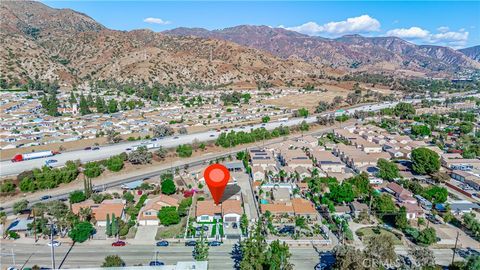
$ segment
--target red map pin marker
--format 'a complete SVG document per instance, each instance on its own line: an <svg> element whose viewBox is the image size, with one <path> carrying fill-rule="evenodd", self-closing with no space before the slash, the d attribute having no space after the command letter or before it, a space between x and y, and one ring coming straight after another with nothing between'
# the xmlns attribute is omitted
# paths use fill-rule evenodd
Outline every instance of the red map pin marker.
<svg viewBox="0 0 480 270"><path fill-rule="evenodd" d="M230 178L230 174L228 169L224 166L220 164L214 164L207 167L204 172L204 178L212 196L214 200L215 204L219 204L222 197L227 184L228 184Z"/></svg>

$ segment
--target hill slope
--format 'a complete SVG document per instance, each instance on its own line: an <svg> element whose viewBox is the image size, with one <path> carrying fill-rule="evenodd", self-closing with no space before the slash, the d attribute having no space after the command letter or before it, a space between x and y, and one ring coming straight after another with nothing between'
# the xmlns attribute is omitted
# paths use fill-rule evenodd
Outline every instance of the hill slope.
<svg viewBox="0 0 480 270"><path fill-rule="evenodd" d="M429 74L447 74L467 69L478 69L480 65L459 52L447 47L435 46L419 46L395 37L381 37L369 38L356 35L350 35L335 39L328 39L306 35L280 28L273 28L266 26L257 26L243 25L234 27L210 31L199 28L179 28L162 32L169 35L184 36L196 36L221 39L235 42L247 46L267 51L283 58L295 56L312 63L348 70L371 71L387 71L398 72L411 71Z"/></svg>
<svg viewBox="0 0 480 270"><path fill-rule="evenodd" d="M459 51L472 59L480 62L480 45L479 45L471 47L462 49L459 50Z"/></svg>
<svg viewBox="0 0 480 270"><path fill-rule="evenodd" d="M10 80L19 79L24 81L28 78L36 78L44 80L58 80L66 85L80 82L86 79L114 79L118 81L177 83L230 84L255 85L256 81L267 80L276 84L283 84L288 80L296 79L301 80L311 74L317 74L321 71L303 60L289 59L281 59L271 54L226 41L212 40L196 37L184 37L170 36L146 30L138 30L129 32L109 30L86 15L67 9L54 9L38 2L23 1L19 2L2 2L0 4L0 15L2 26L0 32L0 66L5 67L1 72L1 76Z"/></svg>

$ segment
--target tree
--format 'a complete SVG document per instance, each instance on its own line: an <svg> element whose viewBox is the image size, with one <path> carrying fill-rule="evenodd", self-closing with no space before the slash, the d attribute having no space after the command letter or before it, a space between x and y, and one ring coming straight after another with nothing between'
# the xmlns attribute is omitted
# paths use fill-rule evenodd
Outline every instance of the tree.
<svg viewBox="0 0 480 270"><path fill-rule="evenodd" d="M429 267L431 267L435 266L435 258L433 252L427 247L419 247L412 245L411 245L409 249L408 253L414 260L417 266L421 267L421 269L429 269Z"/></svg>
<svg viewBox="0 0 480 270"><path fill-rule="evenodd" d="M298 116L306 118L307 116L308 118L309 112L306 108L302 108L298 110L298 113L297 111Z"/></svg>
<svg viewBox="0 0 480 270"><path fill-rule="evenodd" d="M471 255L473 256L468 257L467 262L465 266L465 270L476 270L480 269L480 256L476 255Z"/></svg>
<svg viewBox="0 0 480 270"><path fill-rule="evenodd" d="M125 262L117 255L109 255L107 256L106 256L103 263L102 263L101 267L123 267L125 266Z"/></svg>
<svg viewBox="0 0 480 270"><path fill-rule="evenodd" d="M16 214L17 214L28 208L29 201L24 199L19 201L18 201L14 203L12 209L13 207L13 213Z"/></svg>
<svg viewBox="0 0 480 270"><path fill-rule="evenodd" d="M180 221L180 217L175 207L173 206L169 207L162 207L158 213L158 217L160 220L161 224L166 226L174 224L178 224Z"/></svg>
<svg viewBox="0 0 480 270"><path fill-rule="evenodd" d="M83 174L89 178L94 178L100 176L103 171L103 170L99 163L97 162L92 161L85 164Z"/></svg>
<svg viewBox="0 0 480 270"><path fill-rule="evenodd" d="M81 243L86 241L91 236L94 231L94 229L91 223L86 221L81 221L83 222L79 222L73 226L73 228L69 231L68 235L74 242L78 242Z"/></svg>
<svg viewBox="0 0 480 270"><path fill-rule="evenodd" d="M351 246L338 245L333 249L334 253L336 260L335 259L334 269L343 270L348 270L352 269L359 270L365 270L370 269L369 265L365 264L366 254L360 250L355 248Z"/></svg>
<svg viewBox="0 0 480 270"><path fill-rule="evenodd" d="M204 236L204 232L202 229L200 239L195 246L193 252L193 256L196 261L208 261L209 247L206 240Z"/></svg>
<svg viewBox="0 0 480 270"><path fill-rule="evenodd" d="M473 123L469 122L462 122L458 124L459 129L460 133L464 134L468 134L472 132L473 130Z"/></svg>
<svg viewBox="0 0 480 270"><path fill-rule="evenodd" d="M293 270L293 264L290 263L289 260L291 256L288 245L284 242L281 243L279 240L275 240L270 244L268 249L266 253L266 260L269 266L267 269L289 270Z"/></svg>
<svg viewBox="0 0 480 270"><path fill-rule="evenodd" d="M153 136L156 138L160 138L173 135L174 133L173 127L172 129L171 127L164 125L158 125L160 126L155 126L153 129Z"/></svg>
<svg viewBox="0 0 480 270"><path fill-rule="evenodd" d="M174 194L176 191L176 187L174 181L171 179L167 179L161 182L161 190L163 194L168 194L166 195Z"/></svg>
<svg viewBox="0 0 480 270"><path fill-rule="evenodd" d="M121 141L121 137L119 136L119 132L114 131L116 130L111 129L107 129L106 131L107 141L110 143L117 143Z"/></svg>
<svg viewBox="0 0 480 270"><path fill-rule="evenodd" d="M303 131L307 131L309 130L309 126L307 122L305 120L301 122L300 125L300 130Z"/></svg>
<svg viewBox="0 0 480 270"><path fill-rule="evenodd" d="M111 225L110 216L107 212L106 219L106 234L109 238L110 237L112 236Z"/></svg>
<svg viewBox="0 0 480 270"><path fill-rule="evenodd" d="M405 229L408 225L408 222L406 208L403 206L402 206L397 214L396 213L395 220L395 227L401 230Z"/></svg>
<svg viewBox="0 0 480 270"><path fill-rule="evenodd" d="M111 228L111 232L112 236L117 236L119 232L119 222L118 218L115 217L115 214L112 213L111 226L110 224Z"/></svg>
<svg viewBox="0 0 480 270"><path fill-rule="evenodd" d="M113 156L108 159L107 160L106 165L108 169L109 170L115 172L121 171L124 165L124 161L122 157L117 155L118 156Z"/></svg>
<svg viewBox="0 0 480 270"><path fill-rule="evenodd" d="M69 103L72 105L77 103L77 102L73 89L70 93Z"/></svg>
<svg viewBox="0 0 480 270"><path fill-rule="evenodd" d="M425 175L426 174L431 174L438 171L440 167L440 161L439 157L437 153L427 148L416 148L411 153L411 157L413 165L413 170L419 174Z"/></svg>
<svg viewBox="0 0 480 270"><path fill-rule="evenodd" d="M180 129L179 127L178 133L184 135L184 134L188 134L188 132L186 128L187 127L181 127Z"/></svg>
<svg viewBox="0 0 480 270"><path fill-rule="evenodd" d="M391 215L396 213L396 209L395 204L392 199L390 195L384 194L381 195L377 197L375 197L373 203L373 207L377 213L377 215L381 218L382 218L386 215Z"/></svg>
<svg viewBox="0 0 480 270"><path fill-rule="evenodd" d="M89 107L89 105L83 94L80 97L79 108L79 112L80 110L81 115L86 115L91 113L91 111Z"/></svg>
<svg viewBox="0 0 480 270"><path fill-rule="evenodd" d="M244 213L243 213L240 220L240 228L241 230L243 235L247 235L248 231L248 227L249 223L247 215Z"/></svg>
<svg viewBox="0 0 480 270"><path fill-rule="evenodd" d="M395 115L403 119L415 114L415 110L412 104L410 103L399 102L395 107L394 110Z"/></svg>
<svg viewBox="0 0 480 270"><path fill-rule="evenodd" d="M416 239L420 244L427 245L427 246L432 244L435 243L437 238L435 229L431 227L427 228L426 228L419 232L419 234L417 238Z"/></svg>
<svg viewBox="0 0 480 270"><path fill-rule="evenodd" d="M324 101L320 101L317 106L315 110L315 113L321 113L330 109L331 107L332 106L328 103Z"/></svg>
<svg viewBox="0 0 480 270"><path fill-rule="evenodd" d="M188 208L191 206L192 202L192 197L187 197L189 198L184 198L180 203L178 207L178 212L179 216L183 217L187 215Z"/></svg>
<svg viewBox="0 0 480 270"><path fill-rule="evenodd" d="M262 123L268 123L270 121L270 117L268 116L263 116L262 119Z"/></svg>
<svg viewBox="0 0 480 270"><path fill-rule="evenodd" d="M347 182L345 182L341 184L334 183L329 185L330 192L327 196L328 198L337 203L349 202L353 201L354 197L354 194L353 189L351 184Z"/></svg>
<svg viewBox="0 0 480 270"><path fill-rule="evenodd" d="M71 204L78 203L86 200L86 197L84 192L79 190L75 191L74 191L69 194L69 200Z"/></svg>
<svg viewBox="0 0 480 270"><path fill-rule="evenodd" d="M391 235L383 234L375 235L368 238L365 250L365 252L371 259L372 266L380 267L386 263L390 264L391 262L395 262L397 256L395 252L395 248L393 239Z"/></svg>
<svg viewBox="0 0 480 270"><path fill-rule="evenodd" d="M390 180L390 181L400 177L398 168L395 163L386 160L382 158L377 161L377 166L379 169L378 176L383 179L386 180Z"/></svg>
<svg viewBox="0 0 480 270"><path fill-rule="evenodd" d="M131 192L127 192L123 194L123 199L125 199L127 203L132 203L134 200L134 196Z"/></svg>
<svg viewBox="0 0 480 270"><path fill-rule="evenodd" d="M438 183L444 183L449 181L450 180L450 176L449 174L445 172L438 171L436 172L435 172L431 175L432 179Z"/></svg>
<svg viewBox="0 0 480 270"><path fill-rule="evenodd" d="M140 147L139 147L128 155L128 159L130 163L135 164L146 164L151 162L152 157L152 153L148 151L146 147L142 146Z"/></svg>
<svg viewBox="0 0 480 270"><path fill-rule="evenodd" d="M416 126L412 126L411 131L413 135L418 136L424 137L425 136L429 136L431 135L431 131L429 127L425 125L414 125Z"/></svg>
<svg viewBox="0 0 480 270"><path fill-rule="evenodd" d="M160 159L163 160L166 158L168 151L164 148L161 146L153 153Z"/></svg>
<svg viewBox="0 0 480 270"><path fill-rule="evenodd" d="M107 112L107 110L104 99L97 95L95 103L95 105L97 113L103 113Z"/></svg>
<svg viewBox="0 0 480 270"><path fill-rule="evenodd" d="M448 195L448 191L446 188L438 186L432 186L428 188L421 194L428 200L431 201L436 204L439 203L443 203L447 201Z"/></svg>
<svg viewBox="0 0 480 270"><path fill-rule="evenodd" d="M179 157L183 157L184 158L192 156L193 150L191 145L186 144L184 145L179 145L176 150L177 153Z"/></svg>
<svg viewBox="0 0 480 270"><path fill-rule="evenodd" d="M8 180L5 180L0 186L0 193L9 193L15 191L15 186L12 181Z"/></svg>
<svg viewBox="0 0 480 270"><path fill-rule="evenodd" d="M118 102L114 99L110 99L108 103L108 111L109 113L113 113L118 112Z"/></svg>

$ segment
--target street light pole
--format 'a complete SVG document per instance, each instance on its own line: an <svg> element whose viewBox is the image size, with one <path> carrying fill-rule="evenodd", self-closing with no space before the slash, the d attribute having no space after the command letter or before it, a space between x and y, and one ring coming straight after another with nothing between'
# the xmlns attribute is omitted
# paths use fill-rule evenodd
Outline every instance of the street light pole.
<svg viewBox="0 0 480 270"><path fill-rule="evenodd" d="M51 237L50 241L51 247L51 258L52 270L56 269L55 268L55 257L54 252L53 235L53 223L50 224L51 234L50 233Z"/></svg>

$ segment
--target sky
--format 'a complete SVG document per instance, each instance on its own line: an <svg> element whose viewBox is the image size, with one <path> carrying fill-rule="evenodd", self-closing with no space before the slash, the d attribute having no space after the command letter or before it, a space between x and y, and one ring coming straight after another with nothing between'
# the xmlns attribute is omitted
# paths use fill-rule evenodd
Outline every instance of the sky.
<svg viewBox="0 0 480 270"><path fill-rule="evenodd" d="M179 27L199 27L211 30L245 24L254 25L265 25L273 27L281 27L314 36L333 38L349 34L360 34L366 36L397 36L417 44L427 44L447 46L458 48L480 45L480 1L365 1L308 1L304 2L292 1L189 1L86 1L44 1L43 3L55 8L70 8L88 15L108 28L118 30L149 29L156 31L162 31Z"/></svg>

